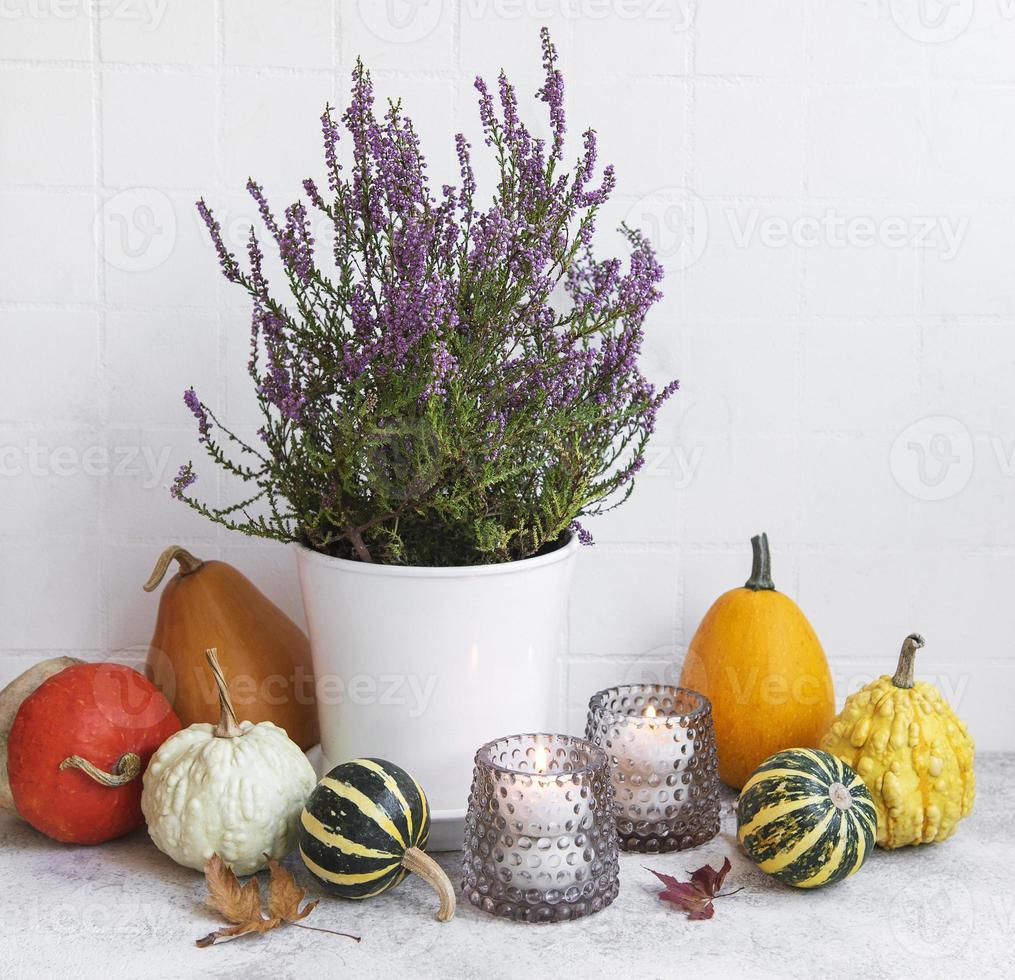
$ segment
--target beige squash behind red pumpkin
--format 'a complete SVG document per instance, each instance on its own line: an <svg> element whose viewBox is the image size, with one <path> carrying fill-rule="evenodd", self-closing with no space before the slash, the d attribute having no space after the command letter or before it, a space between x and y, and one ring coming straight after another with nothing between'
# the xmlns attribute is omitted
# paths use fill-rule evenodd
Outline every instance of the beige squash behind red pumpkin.
<svg viewBox="0 0 1015 980"><path fill-rule="evenodd" d="M172 561L178 562L179 570L163 589L155 629L148 655L148 673L172 704L184 728L198 722L216 723L220 715L217 688L209 683L204 651L217 647L233 702L244 718L256 723L270 721L282 728L304 750L317 743L319 739L309 641L299 627L234 567L218 560L200 560L176 544L163 551L144 589L149 592L158 587Z"/></svg>

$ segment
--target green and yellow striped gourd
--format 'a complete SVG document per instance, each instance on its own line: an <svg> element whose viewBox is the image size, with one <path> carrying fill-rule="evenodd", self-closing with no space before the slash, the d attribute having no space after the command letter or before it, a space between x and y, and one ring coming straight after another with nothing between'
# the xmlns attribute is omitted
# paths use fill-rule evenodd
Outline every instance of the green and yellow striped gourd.
<svg viewBox="0 0 1015 980"><path fill-rule="evenodd" d="M439 921L448 921L455 912L455 894L447 875L424 850L430 832L430 812L425 793L413 777L393 763L377 759L359 759L338 765L319 781L303 809L299 831L299 850L306 866L328 891L348 899L371 898L397 885L409 871L419 874L440 896Z"/></svg>
<svg viewBox="0 0 1015 980"><path fill-rule="evenodd" d="M875 843L878 819L871 794L859 776L846 763L823 751L795 747L772 755L753 772L740 793L737 810L738 837L745 850L762 871L793 887L812 888L840 881L859 870Z"/></svg>

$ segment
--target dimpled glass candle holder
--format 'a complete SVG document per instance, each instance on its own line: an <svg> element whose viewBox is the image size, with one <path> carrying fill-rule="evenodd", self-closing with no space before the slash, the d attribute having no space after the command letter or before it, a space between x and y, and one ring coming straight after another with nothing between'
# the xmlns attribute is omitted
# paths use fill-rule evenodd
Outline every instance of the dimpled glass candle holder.
<svg viewBox="0 0 1015 980"><path fill-rule="evenodd" d="M660 685L631 685L603 690L590 699L586 738L609 754L620 848L630 851L661 852L686 849L708 841L718 833L720 804L716 748L710 701L701 694L687 689Z"/></svg>
<svg viewBox="0 0 1015 980"><path fill-rule="evenodd" d="M612 809L612 786L606 752L582 739L553 734L521 734L495 740L481 747L475 757L474 777L466 816L464 854L464 892L473 904L492 914L522 921L543 922L571 920L600 910L611 903L618 893L618 845Z"/></svg>

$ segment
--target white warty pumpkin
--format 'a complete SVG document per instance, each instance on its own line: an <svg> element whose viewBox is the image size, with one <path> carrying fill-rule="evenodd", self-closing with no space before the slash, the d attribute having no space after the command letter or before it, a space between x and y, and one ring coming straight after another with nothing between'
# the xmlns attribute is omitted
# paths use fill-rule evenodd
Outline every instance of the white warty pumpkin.
<svg viewBox="0 0 1015 980"><path fill-rule="evenodd" d="M300 749L283 730L270 722L237 722L214 651L207 652L219 690L223 716L217 726L200 722L171 736L154 754L144 776L141 804L152 841L165 853L182 866L201 870L215 852L239 875L251 874L266 866L264 853L278 860L296 847L300 812L316 784L316 772Z"/></svg>

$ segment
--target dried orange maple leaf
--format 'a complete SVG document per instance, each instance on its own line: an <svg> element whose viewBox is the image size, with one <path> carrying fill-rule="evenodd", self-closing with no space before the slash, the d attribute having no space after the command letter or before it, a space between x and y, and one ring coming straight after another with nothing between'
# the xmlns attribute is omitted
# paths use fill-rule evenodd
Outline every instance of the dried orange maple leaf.
<svg viewBox="0 0 1015 980"><path fill-rule="evenodd" d="M293 924L309 915L318 904L318 900L308 902L301 911L299 907L306 894L305 890L297 885L291 873L270 856L265 855L270 871L268 910L269 915Z"/></svg>
<svg viewBox="0 0 1015 980"><path fill-rule="evenodd" d="M203 948L212 945L221 939L229 939L252 933L263 934L288 922L303 928L345 936L358 942L360 937L321 928L300 925L298 920L305 918L318 905L317 901L308 902L301 911L299 906L305 895L305 890L297 886L290 872L266 855L270 871L267 917L262 913L260 888L256 878L251 877L243 886L217 852L207 863L204 870L209 893L208 904L233 924L219 929L196 941L196 945Z"/></svg>

